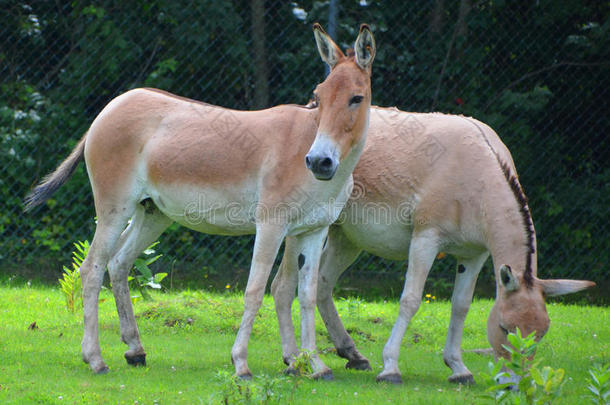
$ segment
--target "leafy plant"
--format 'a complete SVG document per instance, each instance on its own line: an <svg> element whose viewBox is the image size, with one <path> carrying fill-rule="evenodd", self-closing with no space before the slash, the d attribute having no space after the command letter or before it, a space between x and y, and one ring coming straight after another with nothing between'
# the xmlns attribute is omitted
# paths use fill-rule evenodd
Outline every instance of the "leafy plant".
<svg viewBox="0 0 610 405"><path fill-rule="evenodd" d="M65 297L67 310L74 313L76 309L76 303L81 297L82 285L80 271L80 267L88 253L90 246L87 240L74 243L76 249L72 253L72 269L63 265L63 277L59 281L61 291Z"/></svg>
<svg viewBox="0 0 610 405"><path fill-rule="evenodd" d="M290 395L288 403L292 403L294 399L294 396L303 381L302 377L308 378L312 378L313 372L311 365L311 359L314 353L314 351L302 350L296 357L291 364L290 372L292 383Z"/></svg>
<svg viewBox="0 0 610 405"><path fill-rule="evenodd" d="M507 398L510 392L509 388L513 383L498 383L503 378L508 378L509 374L505 371L505 359L501 358L495 362L488 362L489 374L481 372L479 375L480 379L484 382L484 384L490 386L486 389L484 397L492 399L497 403L500 404L508 403Z"/></svg>
<svg viewBox="0 0 610 405"><path fill-rule="evenodd" d="M296 376L304 376L308 378L312 375L311 360L313 355L313 351L303 350L298 354L294 360L291 365L293 372L292 374Z"/></svg>
<svg viewBox="0 0 610 405"><path fill-rule="evenodd" d="M71 269L63 265L63 276L59 281L61 290L66 300L66 306L69 312L75 312L76 308L76 303L81 299L82 285L80 272L80 268L89 251L90 245L87 240L74 243L75 249L72 253L72 259ZM160 242L155 242L146 249L143 253L144 257L137 258L131 271L131 274L128 279L132 286L138 289L140 295L132 296L132 301L136 301L141 298L149 299L150 295L147 293L146 288L161 289L161 283L168 273L158 273L153 275L149 267L153 263L163 255L154 255L156 250L152 249Z"/></svg>
<svg viewBox="0 0 610 405"><path fill-rule="evenodd" d="M353 317L357 317L361 314L360 313L361 306L366 306L365 302L359 297L350 297L346 298L340 298L341 302L345 304L347 308L349 315Z"/></svg>
<svg viewBox="0 0 610 405"><path fill-rule="evenodd" d="M245 380L225 370L217 371L216 379L219 381L221 395L223 404L262 404L279 403L283 397L281 393L282 389L282 384L286 381L285 377L271 377L263 374L252 380Z"/></svg>
<svg viewBox="0 0 610 405"><path fill-rule="evenodd" d="M161 254L155 255L156 251L153 248L160 242L155 242L142 252L145 257L140 257L136 259L130 275L128 279L132 286L138 289L140 296L131 297L134 302L140 298L150 299L150 296L146 290L146 288L161 289L161 282L168 274L163 272L153 274L149 267L153 263L161 257Z"/></svg>
<svg viewBox="0 0 610 405"><path fill-rule="evenodd" d="M590 379L587 388L591 393L589 397L592 403L600 405L605 405L610 404L610 363L603 366L599 365L589 370Z"/></svg>
<svg viewBox="0 0 610 405"><path fill-rule="evenodd" d="M534 357L538 343L535 337L535 331L525 337L521 336L521 331L517 328L515 333L509 333L507 338L512 346L502 345L511 355L510 362L500 358L496 363L489 362L489 374L481 373L481 378L489 386L486 391L488 397L500 404L548 404L560 395L564 383L565 371L561 368L556 370L548 366L539 367L540 360L534 363ZM517 387L511 382L499 383L500 379L510 377L507 369L513 372L519 381Z"/></svg>

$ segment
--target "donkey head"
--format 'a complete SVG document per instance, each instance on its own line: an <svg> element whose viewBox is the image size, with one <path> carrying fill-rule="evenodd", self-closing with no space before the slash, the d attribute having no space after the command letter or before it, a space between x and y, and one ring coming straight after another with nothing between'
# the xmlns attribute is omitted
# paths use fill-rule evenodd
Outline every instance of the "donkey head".
<svg viewBox="0 0 610 405"><path fill-rule="evenodd" d="M550 323L545 304L545 297L563 295L576 292L595 286L595 282L579 280L543 280L533 277L531 281L524 279L523 274L512 270L507 264L500 267L496 301L489 316L487 327L488 339L497 357L510 358L509 353L502 345L508 345L507 336L509 332L514 332L518 326L524 337L535 331L537 339L541 339L547 331Z"/></svg>
<svg viewBox="0 0 610 405"><path fill-rule="evenodd" d="M317 22L314 26L314 34L319 52L323 61L331 67L330 75L314 90L313 105L319 107L318 122L318 129L315 140L305 158L306 167L320 180L328 180L332 179L341 161L353 150L363 146L368 127L369 111L371 100L371 86L370 81L371 67L375 54L375 42L369 27L363 23L355 43L354 50L346 56L325 32Z"/></svg>

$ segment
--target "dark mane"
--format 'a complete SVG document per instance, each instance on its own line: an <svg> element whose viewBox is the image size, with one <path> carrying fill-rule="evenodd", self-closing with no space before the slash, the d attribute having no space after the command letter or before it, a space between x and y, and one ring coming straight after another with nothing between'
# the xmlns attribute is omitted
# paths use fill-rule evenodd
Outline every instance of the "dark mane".
<svg viewBox="0 0 610 405"><path fill-rule="evenodd" d="M505 162L501 161L497 153L493 152L511 189L519 205L525 231L526 231L528 241L527 243L528 253L526 259L526 264L525 271L523 275L523 279L528 287L533 286L532 261L532 257L535 252L534 241L534 227L530 210L528 204L528 200L520 184L516 175L511 172L509 165Z"/></svg>
<svg viewBox="0 0 610 405"><path fill-rule="evenodd" d="M508 163L504 161L493 147L485 134L478 124L472 120L467 118L467 120L477 127L483 139L494 155L511 190L518 204L527 238L526 246L528 251L526 258L526 263L523 278L526 285L531 288L533 285L533 281L532 258L535 252L535 232L530 210L528 204L528 200L518 180L517 174L513 173Z"/></svg>

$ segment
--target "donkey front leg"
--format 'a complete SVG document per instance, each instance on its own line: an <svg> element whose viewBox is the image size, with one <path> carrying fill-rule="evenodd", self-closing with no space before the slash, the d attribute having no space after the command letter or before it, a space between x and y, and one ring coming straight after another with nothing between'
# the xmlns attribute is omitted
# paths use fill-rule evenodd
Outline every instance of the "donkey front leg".
<svg viewBox="0 0 610 405"><path fill-rule="evenodd" d="M445 346L443 353L443 358L446 365L451 368L453 373L449 378L450 382L465 384L473 384L474 380L473 375L464 364L462 360L461 346L464 324L472 299L474 290L479 273L489 254L490 253L486 252L472 259L462 259L458 258L457 270L454 288L452 296L452 309L449 328Z"/></svg>
<svg viewBox="0 0 610 405"><path fill-rule="evenodd" d="M315 313L317 294L317 288L319 264L324 241L328 232L328 226L296 237L297 241L298 261L298 294L300 306L301 326L301 349L310 353L311 366L313 371L313 377L328 380L333 378L332 371L323 363L318 354L315 339Z"/></svg>
<svg viewBox="0 0 610 405"><path fill-rule="evenodd" d="M235 367L236 375L245 379L250 379L252 376L247 363L248 343L255 317L262 303L266 284L277 253L286 233L286 227L282 225L276 225L268 223L257 224L257 230L255 239L253 256L244 299L245 303L243 316L237 336L231 352L231 358Z"/></svg>
<svg viewBox="0 0 610 405"><path fill-rule="evenodd" d="M359 255L361 249L352 243L345 235L339 226L330 226L328 239L320 261L320 267L318 279L317 307L339 356L348 360L345 367L349 369L366 370L371 370L370 361L356 349L355 344L343 325L333 301L332 291L339 277Z"/></svg>
<svg viewBox="0 0 610 405"><path fill-rule="evenodd" d="M271 290L274 300L278 322L282 346L282 354L283 362L288 366L293 362L298 354L298 350L295 337L294 326L292 320L292 304L295 297L298 280L297 270L299 254L294 237L287 237L285 241L284 254L277 273L272 283ZM290 368L285 372L291 372Z"/></svg>
<svg viewBox="0 0 610 405"><path fill-rule="evenodd" d="M403 336L412 317L417 311L421 302L424 285L438 250L438 233L432 229L414 232L410 245L408 265L403 292L400 301L398 318L392 330L391 335L384 348L383 353L384 370L377 377L377 381L396 383L402 383L401 374L398 367L398 359Z"/></svg>

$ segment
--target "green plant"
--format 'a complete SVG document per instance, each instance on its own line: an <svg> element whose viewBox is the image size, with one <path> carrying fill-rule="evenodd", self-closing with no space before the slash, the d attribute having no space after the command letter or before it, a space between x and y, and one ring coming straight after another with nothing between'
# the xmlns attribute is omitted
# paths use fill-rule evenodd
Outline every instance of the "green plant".
<svg viewBox="0 0 610 405"><path fill-rule="evenodd" d="M281 385L286 381L285 377L271 377L264 374L256 377L251 380L244 380L225 370L217 371L216 378L219 383L221 400L222 404L267 404L275 402L279 403L282 398L281 391Z"/></svg>
<svg viewBox="0 0 610 405"><path fill-rule="evenodd" d="M303 350L298 354L294 360L291 365L293 371L292 374L296 376L302 376L310 378L312 374L311 361L313 355L313 351Z"/></svg>
<svg viewBox="0 0 610 405"><path fill-rule="evenodd" d="M587 389L593 394L589 394L592 403L600 405L605 405L610 404L610 363L603 366L599 365L593 368L588 370L590 377L588 381Z"/></svg>
<svg viewBox="0 0 610 405"><path fill-rule="evenodd" d="M145 257L140 257L136 259L130 275L128 279L132 286L139 290L140 295L132 296L132 301L136 301L142 298L149 299L150 295L147 293L146 288L161 289L161 283L168 273L157 273L153 275L149 267L153 263L163 255L154 255L156 250L152 249L160 242L155 242L142 252ZM81 298L82 285L80 272L80 268L89 251L90 245L87 240L74 243L76 249L72 253L72 269L63 265L63 276L59 281L61 290L65 298L68 311L75 312L77 301Z"/></svg>
<svg viewBox="0 0 610 405"><path fill-rule="evenodd" d="M489 374L481 373L481 377L489 386L486 391L488 397L501 404L509 403L516 404L549 404L561 394L561 390L565 382L564 377L566 372L562 369L554 369L548 366L538 367L540 360L534 363L534 358L538 344L534 331L526 337L521 336L521 332L518 327L515 333L509 333L507 338L511 346L502 345L511 355L510 362L500 358L496 363L489 362ZM506 369L512 371L519 381L516 387L512 382L504 383L498 383L503 378L508 378L509 374ZM511 390L517 387L517 391Z"/></svg>
<svg viewBox="0 0 610 405"><path fill-rule="evenodd" d="M134 302L140 298L150 299L150 295L147 293L146 288L161 289L161 282L168 274L163 272L153 274L149 267L153 263L161 257L161 254L155 255L156 251L153 248L160 242L155 242L142 252L145 257L140 257L136 259L130 275L128 279L131 284L140 291L140 296L131 297Z"/></svg>
<svg viewBox="0 0 610 405"><path fill-rule="evenodd" d="M288 401L288 403L292 403L294 399L295 394L304 380L302 377L305 377L307 379L311 379L313 375L313 371L311 365L311 359L313 355L313 351L304 350L299 353L291 364L290 372L292 383L290 394Z"/></svg>
<svg viewBox="0 0 610 405"><path fill-rule="evenodd" d="M350 297L346 298L340 298L341 302L345 304L347 308L349 315L353 317L357 317L361 314L360 313L361 306L365 306L366 305L363 300L359 297Z"/></svg>
<svg viewBox="0 0 610 405"><path fill-rule="evenodd" d="M82 285L80 271L80 267L88 253L90 245L87 240L74 243L76 249L72 253L72 269L63 265L63 277L59 280L61 292L63 293L66 301L66 307L70 312L74 313L76 309L76 304L81 296Z"/></svg>

